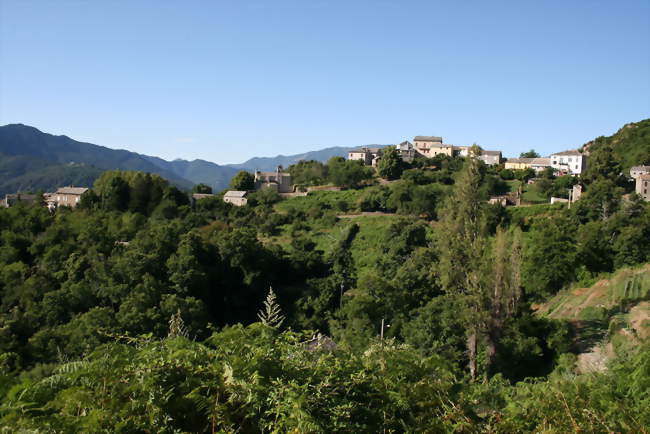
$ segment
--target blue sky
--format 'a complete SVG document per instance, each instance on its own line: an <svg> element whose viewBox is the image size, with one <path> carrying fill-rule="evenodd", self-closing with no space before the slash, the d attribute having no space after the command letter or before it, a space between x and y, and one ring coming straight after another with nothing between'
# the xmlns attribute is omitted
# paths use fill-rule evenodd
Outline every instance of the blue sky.
<svg viewBox="0 0 650 434"><path fill-rule="evenodd" d="M21 122L45 131L114 148L122 148L165 158L200 158L220 163L241 162L251 157L298 153L330 146L352 146L374 143L394 143L420 135L442 135L447 143L466 145L475 142L487 149L501 149L509 156L531 148L546 153L577 146L597 136L611 134L625 123L650 117L650 1L379 1L191 1L135 1L0 0L0 124Z"/></svg>

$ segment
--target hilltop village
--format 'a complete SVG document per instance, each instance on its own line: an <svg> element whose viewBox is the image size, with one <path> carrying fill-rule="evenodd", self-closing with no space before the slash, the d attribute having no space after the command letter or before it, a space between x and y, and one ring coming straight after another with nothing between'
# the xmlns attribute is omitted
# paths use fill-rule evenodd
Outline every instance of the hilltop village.
<svg viewBox="0 0 650 434"><path fill-rule="evenodd" d="M401 161L408 166L418 160L427 164L424 168L435 170L444 159L475 157L501 174L504 179L512 179L511 175L515 172L523 173L524 181L529 185L535 184L544 173L546 178L568 176L576 178L571 184L567 198L550 196L549 203L568 202L579 200L584 187L578 181L579 176L586 170L589 152L578 149L569 150L553 153L546 157L541 157L532 152L524 153L518 158L504 158L500 150L484 150L477 146L460 146L444 143L441 136L415 136L412 142L405 141L397 145L371 145L359 147L348 151L347 161L357 161L366 166L379 169L385 153L394 150ZM300 186L291 181L291 173L279 166L275 172L254 172L254 191L264 188L269 188L287 197L299 195ZM635 183L635 192L645 200L650 202L650 166L633 166L629 172L630 180ZM510 205L521 205L523 189L520 188L510 194L491 196L488 201L493 204ZM224 195L224 201L237 206L246 205L249 191L241 190L229 190Z"/></svg>
<svg viewBox="0 0 650 434"><path fill-rule="evenodd" d="M441 136L415 136L412 141L405 141L397 145L369 145L351 149L347 155L347 160L357 162L379 172L383 157L392 151L404 168L419 167L428 170L436 170L445 160L463 158L477 158L486 166L490 167L505 180L513 179L515 174L528 185L533 185L542 177L546 178L568 176L575 178L567 192L567 197L550 196L548 200L551 204L561 202L572 202L580 199L583 187L578 178L588 168L589 150L575 149L553 153L546 157L539 156L534 151L524 152L517 158L504 158L500 150L486 150L476 146L458 146L444 142ZM281 165L274 171L257 171L251 176L244 176L246 189L224 191L222 197L224 202L237 206L247 205L249 193L268 188L285 198L306 195L311 191L324 189L313 186L304 186L292 180L291 170L285 170ZM23 193L9 194L0 202L0 206L9 207L19 202L40 203L52 211L61 206L74 207L78 204L82 195L90 188L84 187L67 186L58 188L55 192L40 195ZM650 201L650 166L639 165L631 167L628 174L630 182L634 182L634 191L646 201ZM520 187L506 194L492 195L488 200L490 204L513 205L521 205L524 187ZM190 199L192 203L215 196L212 191L192 192ZM335 191L342 186L330 186ZM242 171L241 176L248 172Z"/></svg>

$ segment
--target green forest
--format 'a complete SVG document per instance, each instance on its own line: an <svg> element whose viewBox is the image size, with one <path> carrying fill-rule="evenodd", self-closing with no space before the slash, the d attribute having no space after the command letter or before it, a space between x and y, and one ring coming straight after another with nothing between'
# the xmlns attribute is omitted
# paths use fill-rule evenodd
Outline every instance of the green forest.
<svg viewBox="0 0 650 434"><path fill-rule="evenodd" d="M43 206L21 204L0 211L0 426L3 432L243 433L422 432L647 432L650 425L650 319L636 321L650 297L650 205L633 192L633 185L622 175L628 153L619 151L619 142L602 139L591 150L589 170L578 180L543 173L533 192L540 197L564 193L577 181L585 187L582 198L572 204L527 204L513 208L487 204L490 195L507 193L532 177L532 173L487 166L475 158L443 157L406 164L389 148L377 171L337 156L327 163L301 162L288 169L299 187L338 186L342 191L313 191L306 196L284 199L269 189L249 194L247 206L224 204L221 194L196 201L158 175L131 171L104 171L74 210L62 207L52 214ZM583 303L570 315L567 306L580 291L612 278L612 295L600 305ZM605 369L579 369L583 352L599 342L608 352ZM248 176L235 177L233 187L250 184Z"/></svg>

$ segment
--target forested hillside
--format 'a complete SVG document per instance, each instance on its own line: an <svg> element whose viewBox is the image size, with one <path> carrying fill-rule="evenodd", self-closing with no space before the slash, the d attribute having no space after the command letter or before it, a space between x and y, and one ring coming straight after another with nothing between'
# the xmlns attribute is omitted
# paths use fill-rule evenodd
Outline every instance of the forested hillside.
<svg viewBox="0 0 650 434"><path fill-rule="evenodd" d="M650 261L650 205L634 195L627 197L618 172L592 169L583 197L573 205L538 205L505 208L487 203L488 196L508 187L510 175L526 180L527 172L504 173L477 160L442 156L408 166L386 157L376 174L359 163L334 157L326 164L305 161L288 169L304 186L330 184L344 188L283 200L270 189L248 195L248 205L236 208L215 196L191 204L187 195L158 176L128 171L104 172L74 210L61 208L53 214L35 205L0 209L0 425L9 430L46 429L55 432L521 432L642 432L650 423L650 346L625 317L600 315L592 336L610 342L612 354L605 369L583 374L575 363L586 349L577 344L577 324L539 308L578 287L586 287L624 268L634 270ZM648 297L646 287L631 302L618 306L624 315ZM564 187L566 179L548 176L545 188ZM609 339L624 330L634 339Z"/></svg>
<svg viewBox="0 0 650 434"><path fill-rule="evenodd" d="M646 119L641 121L627 124L610 137L599 137L583 146L591 153L607 148L611 148L616 160L625 174L629 175L629 171L630 167L638 165L650 165L650 119Z"/></svg>

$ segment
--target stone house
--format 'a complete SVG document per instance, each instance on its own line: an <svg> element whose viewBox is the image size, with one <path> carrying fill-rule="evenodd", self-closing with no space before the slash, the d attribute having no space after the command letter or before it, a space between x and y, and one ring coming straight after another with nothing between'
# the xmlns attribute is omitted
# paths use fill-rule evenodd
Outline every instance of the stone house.
<svg viewBox="0 0 650 434"><path fill-rule="evenodd" d="M263 188L271 188L280 193L285 193L292 192L291 175L287 172L283 172L282 166L278 166L275 172L267 172L255 171L255 190L259 190Z"/></svg>
<svg viewBox="0 0 650 434"><path fill-rule="evenodd" d="M583 187L579 184L577 184L572 187L571 196L571 201L574 202L580 199L582 195L583 189Z"/></svg>
<svg viewBox="0 0 650 434"><path fill-rule="evenodd" d="M551 167L563 173L574 175L580 175L586 168L586 156L577 150L570 150L556 153L550 155Z"/></svg>
<svg viewBox="0 0 650 434"><path fill-rule="evenodd" d="M89 188L81 187L75 187L70 186L64 187L58 189L50 198L51 200L53 197L54 202L57 207L63 206L76 207L80 200L82 194L84 194Z"/></svg>
<svg viewBox="0 0 650 434"><path fill-rule="evenodd" d="M650 201L650 174L642 174L637 177L636 180L635 190L637 194L641 196L645 201Z"/></svg>
<svg viewBox="0 0 650 434"><path fill-rule="evenodd" d="M32 194L27 194L18 193L14 194L6 194L5 199L0 202L0 206L8 208L15 205L19 202L22 202L27 204L31 204L38 203L39 199L38 195Z"/></svg>
<svg viewBox="0 0 650 434"><path fill-rule="evenodd" d="M348 160L358 160L362 161L364 165L376 166L381 158L383 154L382 148L378 147L361 147L352 150L348 152Z"/></svg>
<svg viewBox="0 0 650 434"><path fill-rule="evenodd" d="M223 198L224 202L232 204L236 206L243 206L247 204L247 199L246 197L248 193L247 191L227 191Z"/></svg>
<svg viewBox="0 0 650 434"><path fill-rule="evenodd" d="M405 141L396 146L396 147L401 156L402 160L409 163L412 162L416 155L416 150L413 144L409 141Z"/></svg>
<svg viewBox="0 0 650 434"><path fill-rule="evenodd" d="M630 168L630 174L632 178L637 179L640 175L650 174L650 166L635 166Z"/></svg>
<svg viewBox="0 0 650 434"><path fill-rule="evenodd" d="M425 157L432 158L440 154L451 156L453 156L454 150L453 145L443 144L443 140L442 137L434 136L417 136L413 139L416 152Z"/></svg>

